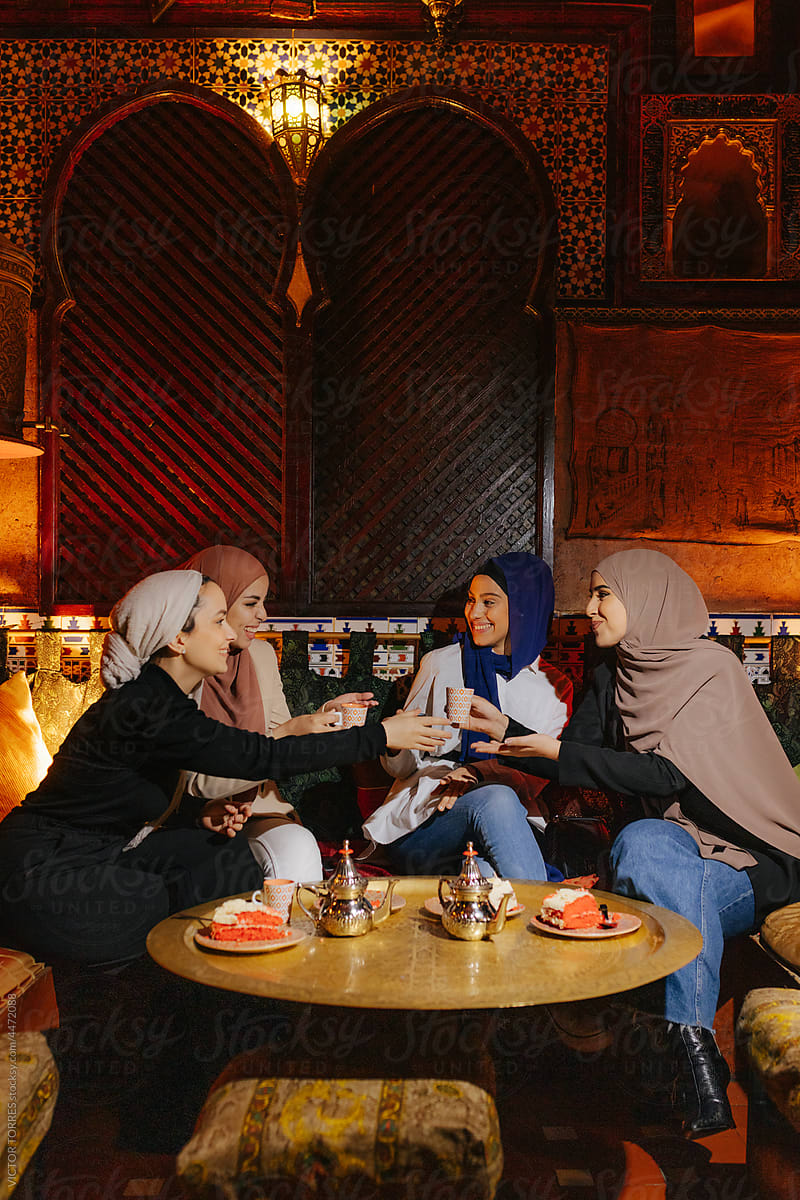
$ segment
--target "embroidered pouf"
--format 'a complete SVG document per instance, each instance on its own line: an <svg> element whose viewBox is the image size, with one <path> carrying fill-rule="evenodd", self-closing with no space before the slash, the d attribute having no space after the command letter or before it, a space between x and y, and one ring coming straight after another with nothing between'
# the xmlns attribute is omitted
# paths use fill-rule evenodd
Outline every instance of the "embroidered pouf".
<svg viewBox="0 0 800 1200"><path fill-rule="evenodd" d="M207 1097L193 1136L178 1156L178 1172L190 1195L205 1200L256 1200L284 1196L297 1200L342 1200L423 1196L429 1199L491 1200L502 1174L503 1160L496 1109L491 1096L476 1085L461 1081L426 1079L337 1079L268 1077L219 1082Z"/></svg>
<svg viewBox="0 0 800 1200"><path fill-rule="evenodd" d="M762 944L794 972L800 972L800 903L793 903L776 910L767 916L761 926L760 937Z"/></svg>
<svg viewBox="0 0 800 1200"><path fill-rule="evenodd" d="M3 1169L0 1173L0 1200L4 1200L13 1193L32 1157L50 1126L58 1092L58 1073L45 1037L40 1032L19 1032L0 1035L0 1113Z"/></svg>

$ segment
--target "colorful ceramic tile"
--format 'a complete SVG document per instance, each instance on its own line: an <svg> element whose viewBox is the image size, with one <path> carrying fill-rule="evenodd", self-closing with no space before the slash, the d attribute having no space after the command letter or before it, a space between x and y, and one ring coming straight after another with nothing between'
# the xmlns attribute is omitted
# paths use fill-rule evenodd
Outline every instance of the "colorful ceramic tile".
<svg viewBox="0 0 800 1200"><path fill-rule="evenodd" d="M275 76L279 69L290 71L293 67L295 57L291 43L287 41L275 42L266 42L248 43L248 73L250 81L254 86L265 87Z"/></svg>
<svg viewBox="0 0 800 1200"><path fill-rule="evenodd" d="M256 67L264 43L242 39L219 38L215 39L198 39L195 44L195 81L203 86L233 88L237 87L252 88L262 86Z"/></svg>
<svg viewBox="0 0 800 1200"><path fill-rule="evenodd" d="M331 133L339 128L358 113L380 98L379 93L356 92L344 95L332 95L329 104L329 126Z"/></svg>
<svg viewBox="0 0 800 1200"><path fill-rule="evenodd" d="M133 39L107 40L101 39L96 42L95 81L97 86L111 88L117 93L127 91L151 80L166 78L188 81L193 78L193 47L190 41L166 40L162 41Z"/></svg>
<svg viewBox="0 0 800 1200"><path fill-rule="evenodd" d="M223 96L232 103L247 112L261 123L265 121L264 102L262 97L263 89L241 87L243 88L220 87L213 85L212 90Z"/></svg>
<svg viewBox="0 0 800 1200"><path fill-rule="evenodd" d="M46 88L45 68L49 61L49 48L51 44L48 40L5 40L0 40L0 95L21 94L32 95Z"/></svg>
<svg viewBox="0 0 800 1200"><path fill-rule="evenodd" d="M17 198L0 198L0 232L21 248L34 254L38 261L39 247L40 203L38 198Z"/></svg>
<svg viewBox="0 0 800 1200"><path fill-rule="evenodd" d="M333 632L333 619L329 617L312 618L270 617L259 626L259 632L279 632L297 630L306 630L310 632Z"/></svg>
<svg viewBox="0 0 800 1200"><path fill-rule="evenodd" d="M403 87L431 81L434 77L439 65L438 57L435 46L430 42L397 42L394 49L394 71L393 84L397 87Z"/></svg>
<svg viewBox="0 0 800 1200"><path fill-rule="evenodd" d="M800 617L792 614L786 615L772 615L771 636L800 635Z"/></svg>
<svg viewBox="0 0 800 1200"><path fill-rule="evenodd" d="M491 81L494 86L507 86L513 89L523 89L549 91L554 89L560 74L554 46L531 43L498 43L493 46Z"/></svg>
<svg viewBox="0 0 800 1200"><path fill-rule="evenodd" d="M77 89L88 90L95 82L95 72L94 39L54 41L42 45L42 55L39 65L43 85L50 94L60 94Z"/></svg>
<svg viewBox="0 0 800 1200"><path fill-rule="evenodd" d="M403 633L416 634L418 629L418 619L415 617L390 617L388 620L388 632L398 634Z"/></svg>
<svg viewBox="0 0 800 1200"><path fill-rule="evenodd" d="M297 43L296 48L295 67L305 69L308 75L314 78L321 78L324 85L330 84L334 79L339 69L340 60L345 65L347 61L346 53L341 60L337 44L327 42L310 40Z"/></svg>
<svg viewBox="0 0 800 1200"><path fill-rule="evenodd" d="M343 632L347 633L357 631L363 631L381 633L386 633L389 631L388 626L388 622L386 618L370 620L342 617L336 617L334 621L334 625L336 633Z"/></svg>
<svg viewBox="0 0 800 1200"><path fill-rule="evenodd" d="M762 685L769 684L771 680L769 665L745 664L745 669L749 678L751 683Z"/></svg>
<svg viewBox="0 0 800 1200"><path fill-rule="evenodd" d="M44 177L44 101L39 95L30 99L0 99L0 196L25 196L40 195Z"/></svg>
<svg viewBox="0 0 800 1200"><path fill-rule="evenodd" d="M560 125L562 147L571 149L577 148L586 153L593 148L605 151L607 139L607 126L605 104L579 104L562 101L560 105Z"/></svg>
<svg viewBox="0 0 800 1200"><path fill-rule="evenodd" d="M93 93L85 93L68 97L59 97L47 96L45 100L45 163L48 168L63 141L72 134L98 106Z"/></svg>
<svg viewBox="0 0 800 1200"><path fill-rule="evenodd" d="M573 93L587 94L592 93L604 95L608 88L608 52L606 47L585 45L564 47L562 69L561 86Z"/></svg>

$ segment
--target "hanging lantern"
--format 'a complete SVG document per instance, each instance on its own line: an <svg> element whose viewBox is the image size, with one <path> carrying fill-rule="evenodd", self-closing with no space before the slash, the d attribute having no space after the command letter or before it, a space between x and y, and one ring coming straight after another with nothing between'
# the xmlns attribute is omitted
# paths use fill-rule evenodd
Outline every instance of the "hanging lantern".
<svg viewBox="0 0 800 1200"><path fill-rule="evenodd" d="M290 74L281 68L268 86L269 110L274 138L296 184L304 187L312 162L323 141L322 123L323 119L322 80L312 78L302 69Z"/></svg>

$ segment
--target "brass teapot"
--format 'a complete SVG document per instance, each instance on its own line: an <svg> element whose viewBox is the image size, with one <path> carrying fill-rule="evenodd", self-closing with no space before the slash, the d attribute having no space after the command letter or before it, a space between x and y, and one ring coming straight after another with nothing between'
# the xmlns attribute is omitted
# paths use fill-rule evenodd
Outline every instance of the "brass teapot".
<svg viewBox="0 0 800 1200"><path fill-rule="evenodd" d="M501 931L505 924L509 894L504 894L495 914L488 900L492 886L491 882L483 877L475 861L477 854L470 841L464 854L461 874L456 879L440 878L438 892L442 908L442 925L451 936L464 940L478 940ZM443 887L449 888L450 896L446 899L443 893Z"/></svg>
<svg viewBox="0 0 800 1200"><path fill-rule="evenodd" d="M346 839L343 846L336 871L328 882L321 885L297 885L297 901L303 912L315 923L317 928L329 935L339 937L351 937L364 935L389 915L396 879L389 879L386 893L380 906L374 910L365 895L369 881L358 872L352 860L352 851ZM300 896L301 888L314 893L319 899L318 911L311 911L304 905Z"/></svg>

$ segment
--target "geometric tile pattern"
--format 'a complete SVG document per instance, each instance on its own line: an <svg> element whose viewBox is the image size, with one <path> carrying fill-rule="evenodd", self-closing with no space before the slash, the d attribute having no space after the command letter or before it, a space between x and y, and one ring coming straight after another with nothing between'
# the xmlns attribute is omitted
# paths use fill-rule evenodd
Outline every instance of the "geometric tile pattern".
<svg viewBox="0 0 800 1200"><path fill-rule="evenodd" d="M432 41L306 40L199 37L0 39L0 230L27 250L37 250L40 203L45 176L62 141L100 104L155 80L193 82L214 90L252 114L258 110L260 92L278 68L298 65L323 78L328 96L328 133L334 132L363 109L396 89L419 84L463 89L499 109L517 125L539 152L551 181L561 219L557 291L561 299L602 298L605 292L605 234L608 67L606 47L514 42L467 42L437 52Z"/></svg>

